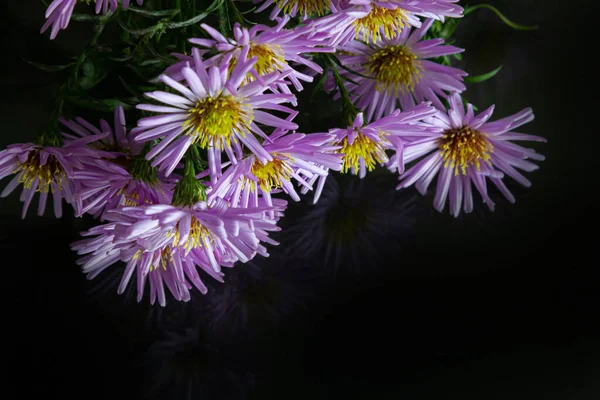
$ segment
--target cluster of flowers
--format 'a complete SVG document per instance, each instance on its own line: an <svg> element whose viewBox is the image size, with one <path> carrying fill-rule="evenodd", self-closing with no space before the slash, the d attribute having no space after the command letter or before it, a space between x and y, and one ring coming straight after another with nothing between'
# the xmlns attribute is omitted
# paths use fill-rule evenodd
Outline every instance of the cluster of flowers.
<svg viewBox="0 0 600 400"><path fill-rule="evenodd" d="M12 145L0 153L0 179L15 174L2 193L2 198L22 184L23 218L36 192L40 192L38 214L43 214L49 192L53 196L55 215L60 218L62 199L74 207L77 216L89 212L104 223L82 234L88 238L73 244L84 272L91 278L118 261L126 263L119 291L123 292L135 272L139 299L143 297L145 282L149 281L151 302L166 303L165 285L176 300L188 301L193 287L207 293L198 270L222 282L222 268L249 261L257 254L268 256L264 243L277 244L269 237L288 202L271 195L282 192L295 201L311 190L317 203L329 170L364 176L379 164L400 175L398 189L414 185L423 194L437 175L434 206L440 212L448 201L451 215L473 210L473 186L491 210L495 206L487 191L488 178L512 203L515 199L503 182L505 174L527 187L531 183L517 170L532 171L538 167L527 159L544 160L537 152L512 143L521 140L544 141L539 137L513 131L534 118L531 108L491 123L492 107L475 116L473 105L464 105L459 93L465 90L463 71L431 60L463 51L443 43L443 39L423 39L434 21L463 16L456 0L340 0L267 0L257 11L271 7L274 26L256 25L249 29L236 23L231 38L203 23L207 38L191 38L192 54L176 54L177 61L159 77L165 90L145 93L153 102L136 106L146 114L129 133L122 108L116 108L114 126L101 120L99 128L81 118L59 120L64 128L60 135L46 132L34 143ZM294 94L324 70L310 58L316 53L334 53L345 68L329 74L326 87L354 107L349 126L318 133L302 134L294 121L296 100ZM52 26L51 38L67 26L77 0L55 0L48 8L44 30ZM118 6L117 0L96 0L96 13L114 11ZM304 22L292 28L285 28L296 15Z"/></svg>

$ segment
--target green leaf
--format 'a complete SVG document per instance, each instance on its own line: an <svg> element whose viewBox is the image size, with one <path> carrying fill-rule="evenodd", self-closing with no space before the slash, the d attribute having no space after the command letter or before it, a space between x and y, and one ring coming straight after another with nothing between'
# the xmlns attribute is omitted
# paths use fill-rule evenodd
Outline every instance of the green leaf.
<svg viewBox="0 0 600 400"><path fill-rule="evenodd" d="M323 91L324 93L324 87L327 80L328 74L328 70L327 66L326 66L321 77L320 78L317 82L311 94L311 100L313 100L317 94L318 92Z"/></svg>
<svg viewBox="0 0 600 400"><path fill-rule="evenodd" d="M23 58L24 61L33 66L37 68L46 72L58 72L66 69L74 65L75 65L75 62L63 65L50 65L39 63L38 63L24 59Z"/></svg>
<svg viewBox="0 0 600 400"><path fill-rule="evenodd" d="M119 57L109 57L110 60L117 62L126 62L131 60L134 58L130 55L125 55L127 56Z"/></svg>
<svg viewBox="0 0 600 400"><path fill-rule="evenodd" d="M177 22L171 22L166 24L169 29L176 29L185 27L196 24L205 18L211 13L221 6L224 0L214 0L212 4L203 12L192 18L185 21Z"/></svg>
<svg viewBox="0 0 600 400"><path fill-rule="evenodd" d="M516 23L510 20L505 16L496 8L488 4L480 4L474 6L466 7L464 12L464 16L465 16L474 11L481 8L488 9L494 12L505 24L514 29L527 31L531 30L535 30L539 28L537 25L533 26L524 25Z"/></svg>
<svg viewBox="0 0 600 400"><path fill-rule="evenodd" d="M132 35L137 36L141 36L150 34L151 36L160 31L165 31L166 29L165 23L161 21L154 25L146 28L140 29L132 29L130 28L122 22L118 21L119 25L126 31Z"/></svg>
<svg viewBox="0 0 600 400"><path fill-rule="evenodd" d="M442 26L439 36L440 37L444 39L448 39L453 34L460 23L461 21L460 19L452 18L448 18L444 24Z"/></svg>
<svg viewBox="0 0 600 400"><path fill-rule="evenodd" d="M471 84L483 82L492 78L497 74L499 73L503 66L501 64L500 66L493 70L489 72L482 74L474 76L471 76L465 77L464 81L467 83L473 83Z"/></svg>
<svg viewBox="0 0 600 400"><path fill-rule="evenodd" d="M99 53L91 52L81 64L80 67L75 76L77 84L81 90L88 90L96 86L106 78L113 66L106 56Z"/></svg>
<svg viewBox="0 0 600 400"><path fill-rule="evenodd" d="M151 10L140 8L131 7L126 10L143 16L154 18L152 17L172 17L178 14L180 11L179 9L157 10Z"/></svg>
<svg viewBox="0 0 600 400"><path fill-rule="evenodd" d="M101 16L93 15L94 14L77 13L73 13L71 16L71 20L78 22L83 22L96 21L102 18Z"/></svg>
<svg viewBox="0 0 600 400"><path fill-rule="evenodd" d="M177 22L170 22L166 24L167 28L172 29L176 29L185 27L196 24L205 18L211 13L207 11L185 21Z"/></svg>

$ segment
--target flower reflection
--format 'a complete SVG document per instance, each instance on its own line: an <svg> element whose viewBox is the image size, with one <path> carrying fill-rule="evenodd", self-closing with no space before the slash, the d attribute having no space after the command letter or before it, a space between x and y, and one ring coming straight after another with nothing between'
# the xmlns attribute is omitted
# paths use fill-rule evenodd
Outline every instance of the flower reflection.
<svg viewBox="0 0 600 400"><path fill-rule="evenodd" d="M254 260L246 264L245 268L229 271L225 278L226 282L214 291L213 295L206 296L206 301L202 308L206 311L202 314L210 331L220 337L229 338L233 336L255 337L276 328L281 320L297 311L302 310L310 301L314 299L319 281L311 268L305 268L304 264L280 257L278 248L272 252L271 257Z"/></svg>
<svg viewBox="0 0 600 400"><path fill-rule="evenodd" d="M165 308L137 302L135 288L127 288L121 297L116 293L122 274L119 268L103 271L95 280L88 283L88 302L92 303L114 321L126 320L128 324L138 324L129 328L136 330L171 330L198 324L217 342L243 336L247 338L254 337L277 326L278 321L297 310L302 310L307 303L314 299L319 281L314 268L305 268L304 263L294 263L280 257L278 249L274 247L271 257L257 259L245 264L243 268L234 269L226 272L224 283L210 282L207 296L192 298L190 302L171 302Z"/></svg>
<svg viewBox="0 0 600 400"><path fill-rule="evenodd" d="M148 332L158 329L167 329L184 326L191 320L188 309L189 303L179 302L171 302L165 307L151 305L147 302L138 302L136 286L130 284L120 296L117 292L122 277L125 263L116 264L117 268L110 268L102 272L95 279L86 281L86 302L94 307L96 311L104 314L111 323L125 334L130 335L134 332Z"/></svg>
<svg viewBox="0 0 600 400"><path fill-rule="evenodd" d="M179 331L167 331L161 339L153 343L149 348L144 358L143 366L145 379L142 398L149 399L234 399L245 399L254 384L254 374L248 371L238 363L231 362L228 355L205 338L200 323L193 326Z"/></svg>
<svg viewBox="0 0 600 400"><path fill-rule="evenodd" d="M281 223L282 230L278 239L281 243L280 248L288 252L287 257L315 260L321 269L326 269L335 274L344 273L359 273L367 266L377 265L377 261L385 260L391 253L392 257L398 254L404 240L410 232L416 218L418 203L415 194L390 190L394 177L383 170L377 170L362 180L350 176L336 175L328 179L319 202L314 206L306 199L301 203L291 205Z"/></svg>

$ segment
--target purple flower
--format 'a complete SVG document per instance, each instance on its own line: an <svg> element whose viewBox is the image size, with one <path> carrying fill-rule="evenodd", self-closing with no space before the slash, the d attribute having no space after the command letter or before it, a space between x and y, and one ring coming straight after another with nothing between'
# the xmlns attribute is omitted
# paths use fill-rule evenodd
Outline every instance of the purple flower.
<svg viewBox="0 0 600 400"><path fill-rule="evenodd" d="M346 34L342 34L343 37L350 37L361 38L366 42L376 42L384 38L393 39L410 25L419 28L423 25L417 16L444 21L444 17L462 18L463 8L455 4L459 0L397 0L383 1L361 0L351 0L346 3L345 12L351 12L358 16L361 11L366 15L355 19Z"/></svg>
<svg viewBox="0 0 600 400"><path fill-rule="evenodd" d="M286 75L274 72L263 77L263 83L257 80L241 87L247 73L254 67L256 57L247 61L247 47L241 53L230 74L228 63L208 68L203 62L197 49L193 50L194 68L184 67L182 71L187 87L163 74L160 79L179 94L157 91L145 94L167 106L146 104L138 105L139 109L159 113L160 115L141 119L135 131L136 139L143 142L163 138L147 155L147 159L154 159L152 166L158 166L169 175L176 167L190 146L194 144L207 149L211 173L215 174L219 166L215 164L217 156L223 149L234 164L241 156L243 143L264 165L273 159L254 136L255 133L268 141L268 137L256 123L281 129L298 129L297 125L291 121L297 112L280 104L293 101L295 97L289 94L264 94L263 92L272 84ZM282 119L260 109L275 110L288 114L287 119Z"/></svg>
<svg viewBox="0 0 600 400"><path fill-rule="evenodd" d="M368 171L372 171L377 164L384 164L389 162L386 150L402 152L404 142L400 139L401 135L420 135L426 132L438 132L437 128L429 124L424 123L423 120L436 114L437 110L428 103L423 103L417 106L402 112L395 110L392 114L365 125L362 111L357 115L352 125L344 129L334 128L329 131L334 137L334 143L340 145L343 156L343 165L341 170L344 174L349 171L353 174L357 174L363 179Z"/></svg>
<svg viewBox="0 0 600 400"><path fill-rule="evenodd" d="M55 39L59 31L67 28L71 18L74 8L78 1L79 0L54 0L48 7L45 14L47 20L41 29L41 33L43 33L52 25L50 39ZM102 13L105 14L116 11L118 4L118 0L95 0L95 10L96 14ZM123 7L128 8L131 0L122 0ZM136 0L138 5L142 5L144 0Z"/></svg>
<svg viewBox="0 0 600 400"><path fill-rule="evenodd" d="M225 201L217 198L209 204L201 201L193 206L181 207L163 204L121 208L107 213L106 217L109 223L92 229L82 235L97 237L76 242L72 247L80 254L87 254L78 261L84 272L91 279L119 260L127 262L118 292L123 293L135 271L137 276L138 302L142 298L146 280L150 281L150 299L153 304L156 298L163 307L166 303L164 284L178 301L186 301L190 299L189 290L194 286L203 293L207 292L206 286L202 283L196 267L222 282L221 267L232 267L236 261L247 262L257 254L268 256L266 249L260 242L268 239L268 232L278 230L275 219L263 218L266 212L276 212L278 216L285 206L279 201L275 207L245 208L233 208Z"/></svg>
<svg viewBox="0 0 600 400"><path fill-rule="evenodd" d="M43 215L49 193L53 196L55 217L60 218L62 214L62 198L69 204L73 202L73 183L72 178L76 170L84 168L84 164L92 163L99 157L112 157L112 154L91 149L85 146L89 143L102 138L102 136L91 136L71 142L63 147L43 146L32 143L16 144L10 145L4 150L0 152L0 179L16 174L0 195L0 197L7 197L20 183L24 186L20 199L24 204L21 217L24 218L35 193L40 191L40 197L38 209L38 215Z"/></svg>
<svg viewBox="0 0 600 400"><path fill-rule="evenodd" d="M434 21L429 18L422 27L411 32L407 29L393 39L385 39L369 46L357 41L350 42L341 48L339 59L344 66L359 73L361 76L345 71L339 72L350 77L356 84L346 83L357 106L366 112L366 120L378 119L389 114L399 106L404 110L424 101L430 101L436 108L445 109L439 97L446 98L446 92L462 92L465 88L461 77L468 75L461 70L426 60L430 58L459 53L463 50L453 46L445 46L442 39L419 41Z"/></svg>
<svg viewBox="0 0 600 400"><path fill-rule="evenodd" d="M312 30L326 35L329 39L329 44L333 46L341 46L353 39L361 39L367 43L371 42L376 43L383 38L392 39L411 26L418 28L422 26L419 16L444 21L445 16L457 18L462 17L463 8L454 4L459 0L392 0L386 1L358 0L336 0L329 3L330 14L315 18L306 21L307 26Z"/></svg>
<svg viewBox="0 0 600 400"><path fill-rule="evenodd" d="M102 160L95 160L94 164L86 164L84 169L75 171L73 178L75 185L74 206L77 216L87 213L99 217L108 211L121 207L134 207L139 205L156 204L169 204L172 199L174 183L163 176L159 176L154 168L150 167L145 159L138 158L131 161L129 165L131 172L119 165Z"/></svg>
<svg viewBox="0 0 600 400"><path fill-rule="evenodd" d="M458 216L462 206L467 214L473 210L472 184L476 188L490 209L494 210L494 203L487 194L486 178L490 179L512 204L516 199L501 180L506 174L527 188L532 184L517 170L532 171L539 167L526 159L544 160L544 156L533 151L510 142L523 140L545 142L541 137L514 132L515 129L533 120L534 116L530 108L525 109L515 115L492 122L487 122L493 114L493 106L475 116L472 104L467 105L466 112L459 94L455 93L449 97L450 108L447 113L440 112L429 121L440 129L435 133L428 131L421 134L407 134L405 138L409 143L405 145L402 162L419 161L400 176L400 183L397 188L404 188L416 183L416 187L423 195L435 176L438 175L434 204L434 208L441 212L448 197L452 216Z"/></svg>
<svg viewBox="0 0 600 400"><path fill-rule="evenodd" d="M188 41L200 46L216 49L219 53L204 62L208 66L228 63L230 68L234 67L239 56L243 49L247 49L248 59L256 56L257 60L252 70L247 74L245 82L249 82L274 72L289 72L286 78L293 84L295 89L299 91L303 89L301 81L312 82L313 78L292 67L288 62L293 62L307 67L316 73L322 73L322 69L319 65L305 57L301 53L334 52L334 48L325 46L323 42L323 35L315 35L306 27L297 27L293 29L283 29L290 18L286 15L273 27L262 25L256 25L249 29L241 26L237 22L234 26L233 33L234 38L228 39L213 28L205 24L201 25L213 39L205 39L193 38ZM284 93L291 93L286 83L279 83L275 85Z"/></svg>
<svg viewBox="0 0 600 400"><path fill-rule="evenodd" d="M292 17L300 16L304 20L316 16L323 16L332 10L332 8L337 1L327 0L265 0L263 4L256 10L257 13L263 11L271 5L275 5L270 15L270 19L274 20L281 14L288 15ZM255 3L259 3L264 0L255 0Z"/></svg>
<svg viewBox="0 0 600 400"><path fill-rule="evenodd" d="M63 30L67 28L71 18L74 8L77 3L77 0L54 0L47 9L45 14L46 22L42 27L40 33L44 33L52 25L50 39L55 39L61 29Z"/></svg>
<svg viewBox="0 0 600 400"><path fill-rule="evenodd" d="M119 105L114 112L114 128L105 120L100 120L100 129L82 118L78 117L73 120L67 120L63 118L59 118L60 122L70 131L61 133L66 143L95 135L106 135L101 139L90 143L90 147L110 151L114 151L131 155L138 155L142 149L143 145L133 139L132 134L127 132L126 127L126 122L123 108Z"/></svg>
<svg viewBox="0 0 600 400"><path fill-rule="evenodd" d="M292 182L293 179L308 190L312 190L312 184L305 179L326 178L329 169L339 171L341 167L341 155L334 153L340 146L333 146L331 134L312 134L308 135L296 133L283 136L271 136L271 142L264 145L264 149L271 155L272 160L265 164L261 163L254 155L249 155L236 164L229 167L217 180L209 195L230 199L233 207L258 206L259 194L263 197L267 205L272 206L271 194L281 189L295 201L300 200ZM318 193L314 196L318 199Z"/></svg>
<svg viewBox="0 0 600 400"><path fill-rule="evenodd" d="M127 132L124 112L122 107L118 106L114 113L114 128L104 120L100 120L100 129L79 117L74 120L69 120L60 119L61 123L68 128L70 132L63 132L63 137L67 143L71 141L98 135L106 135L101 139L89 144L90 148L115 151L116 159L108 161L103 160L99 157L92 159L92 164L84 162L85 168L75 171L72 178L75 184L73 206L78 217L87 212L100 218L103 212L119 207L163 203L170 203L172 198L173 182L158 174L155 168L151 167L149 162L140 155L143 145L133 139L133 134Z"/></svg>

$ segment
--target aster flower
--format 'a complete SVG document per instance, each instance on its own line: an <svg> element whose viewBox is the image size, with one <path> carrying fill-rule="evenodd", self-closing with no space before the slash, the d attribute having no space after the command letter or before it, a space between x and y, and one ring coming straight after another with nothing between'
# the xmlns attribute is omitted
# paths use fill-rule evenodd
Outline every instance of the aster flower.
<svg viewBox="0 0 600 400"><path fill-rule="evenodd" d="M230 199L234 207L258 206L259 194L265 199L267 206L272 204L271 193L281 189L295 201L301 200L293 186L292 179L312 191L312 187L304 178L323 178L327 176L329 169L339 171L341 167L341 155L334 152L341 146L333 146L331 136L327 134L312 134L308 135L297 133L287 135L277 137L271 136L271 143L264 145L264 149L271 155L272 160L265 164L261 163L256 156L250 154L236 164L229 167L212 188L211 195Z"/></svg>
<svg viewBox="0 0 600 400"><path fill-rule="evenodd" d="M91 149L86 146L90 142L101 139L103 136L92 136L67 143L64 147L46 146L32 143L14 144L0 152L0 179L16 174L0 195L0 197L6 197L22 183L23 187L20 199L23 203L22 218L24 218L36 192L40 193L38 209L38 215L43 215L49 194L52 194L54 205L54 213L57 218L62 217L62 199L70 204L73 200L73 183L72 178L76 170L84 168L84 163L91 163L99 157L112 157L112 154Z"/></svg>
<svg viewBox="0 0 600 400"><path fill-rule="evenodd" d="M78 2L78 0L54 0L48 7L45 14L46 21L41 29L41 33L43 33L52 25L50 39L55 39L59 31L67 28L69 24L75 6ZM118 0L95 0L95 14L113 12L118 8ZM123 7L128 8L131 0L122 0ZM138 5L143 5L143 0L136 0ZM91 1L87 0L88 4Z"/></svg>
<svg viewBox="0 0 600 400"><path fill-rule="evenodd" d="M371 41L375 43L383 38L393 39L405 29L411 26L418 28L423 26L418 16L444 21L445 17L462 18L463 8L455 4L459 0L397 0L383 1L361 0L349 0L343 12L352 12L358 16L360 11L366 14L355 19L349 28L355 38L360 38L367 43ZM352 35L342 34L341 37L348 37Z"/></svg>
<svg viewBox="0 0 600 400"><path fill-rule="evenodd" d="M443 39L419 41L434 21L430 18L421 27L411 32L407 29L393 39L384 39L370 46L354 40L341 48L339 59L342 64L361 75L356 75L346 71L340 71L341 74L349 76L354 83L348 82L347 86L352 98L358 107L366 111L367 120L377 119L389 114L399 106L404 110L424 101L430 101L437 109L444 109L441 99L447 98L446 92L461 92L466 89L462 81L466 73L458 69L438 64L426 59L463 52L463 50L453 46L442 45Z"/></svg>
<svg viewBox="0 0 600 400"><path fill-rule="evenodd" d="M203 293L208 292L197 271L197 266L218 281L222 281L221 267L231 267L235 261L247 262L257 254L269 256L259 238L266 236L268 231L277 230L276 220L263 219L264 212L273 211L279 213L282 209L270 208L231 208L223 199L214 199L211 204L201 201L189 206L181 206L161 204L119 208L106 213L107 224L93 228L82 235L98 237L74 243L73 248L80 254L87 254L78 261L83 271L91 279L119 260L127 263L118 291L122 294L135 271L137 276L138 302L142 298L146 280L150 281L150 303L158 299L159 304L166 305L164 284L178 301L186 301L190 299L189 290L194 286Z"/></svg>
<svg viewBox="0 0 600 400"><path fill-rule="evenodd" d="M161 142L146 155L147 159L154 159L152 165L166 171L167 176L174 170L188 149L194 144L207 149L209 161L216 159L216 154L224 150L232 162L236 162L242 150L242 144L252 151L262 163L266 164L271 158L253 134L269 139L257 123L281 129L297 129L298 125L289 121L296 115L295 111L279 104L293 101L295 96L287 94L263 94L268 86L286 75L276 72L263 76L263 83L257 81L241 86L247 74L254 66L256 59L247 60L247 47L241 53L230 74L228 63L208 68L200 58L198 51L193 51L194 68L186 67L182 70L187 87L164 75L160 79L179 94L157 91L145 94L149 97L167 105L161 106L147 104L137 105L139 109L159 113L160 115L141 119L135 131L136 139L142 142L162 138ZM276 110L286 113L289 118L281 119L260 109ZM216 174L217 166L210 162L212 174Z"/></svg>
<svg viewBox="0 0 600 400"><path fill-rule="evenodd" d="M90 143L89 147L116 151L117 160L106 161L99 158L94 159L92 164L85 164L85 168L75 172L73 178L75 185L73 206L78 217L87 212L100 218L104 211L124 206L134 206L146 204L170 203L174 184L163 175L159 175L154 167L141 154L143 145L133 139L133 135L126 130L126 122L123 108L119 105L114 111L114 128L105 120L100 120L100 129L79 117L74 120L60 119L61 123L70 130L62 134L66 142L101 134L107 135L102 139Z"/></svg>
<svg viewBox="0 0 600 400"><path fill-rule="evenodd" d="M127 132L126 125L126 121L123 107L120 105L115 108L114 115L114 125L112 126L104 119L100 120L100 128L98 128L81 117L77 117L73 120L67 120L61 117L59 120L69 131L61 132L66 143L75 140L92 136L105 135L102 139L94 141L89 144L92 148L98 148L103 150L112 151L133 156L137 155L141 152L143 145L133 139L132 134Z"/></svg>
<svg viewBox="0 0 600 400"><path fill-rule="evenodd" d="M76 171L73 176L75 187L74 206L77 216L87 213L100 217L105 212L120 207L132 207L148 204L167 204L171 202L174 184L171 180L157 173L156 169L150 166L148 161L141 157L137 157L129 162L129 166L125 168L114 163L96 159L93 165L86 165L84 169Z"/></svg>
<svg viewBox="0 0 600 400"><path fill-rule="evenodd" d="M343 156L343 163L341 171L345 173L349 171L353 174L358 175L363 179L368 171L372 171L377 164L386 164L389 160L385 150L402 151L403 144L398 135L418 135L431 130L438 131L435 127L423 122L423 120L436 114L437 110L428 103L423 103L403 112L396 110L391 114L372 123L365 124L363 112L357 114L351 126L343 129L335 128L328 131L334 136L334 143L341 146L340 152Z"/></svg>
<svg viewBox="0 0 600 400"><path fill-rule="evenodd" d="M299 92L303 89L301 81L312 82L313 77L303 73L292 67L289 63L292 62L306 66L319 75L323 70L319 65L305 57L301 53L334 52L334 48L323 44L323 35L314 35L311 30L306 27L297 27L293 29L283 29L290 18L286 16L279 19L276 26L270 27L263 25L256 25L249 29L241 26L237 22L233 29L233 38L227 39L215 29L205 24L200 25L213 39L205 39L193 38L188 41L193 44L216 49L219 53L205 61L206 65L229 63L229 68L233 68L242 50L247 47L249 59L256 56L257 60L253 68L247 75L245 81L249 82L276 71L282 72L289 71L286 80L290 81ZM287 84L281 83L275 84L283 93L290 93Z"/></svg>
<svg viewBox="0 0 600 400"><path fill-rule="evenodd" d="M322 16L330 12L336 2L331 0L265 0L263 4L256 10L257 13L261 12L270 6L275 5L270 15L270 19L276 19L281 14L288 15L292 18L298 16L305 20L311 17ZM264 0L255 0L255 3L259 3Z"/></svg>
<svg viewBox="0 0 600 400"><path fill-rule="evenodd" d="M488 122L493 113L493 106L476 116L472 105L468 104L465 110L460 94L454 93L449 98L450 107L446 113L439 112L430 122L440 128L438 133L427 132L422 135L407 135L406 140L410 142L404 146L403 162L419 161L401 175L398 189L414 185L423 195L435 176L438 175L434 206L435 210L442 211L448 197L451 215L459 216L462 207L467 214L473 210L472 185L478 191L491 211L495 204L487 194L486 178L490 180L511 203L515 202L515 198L505 185L502 179L506 174L527 188L532 184L517 170L532 171L539 167L526 159L545 160L543 156L530 149L519 146L511 141L531 141L546 142L542 137L514 132L515 129L533 120L534 116L530 108L525 109L515 115L492 122Z"/></svg>

